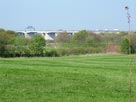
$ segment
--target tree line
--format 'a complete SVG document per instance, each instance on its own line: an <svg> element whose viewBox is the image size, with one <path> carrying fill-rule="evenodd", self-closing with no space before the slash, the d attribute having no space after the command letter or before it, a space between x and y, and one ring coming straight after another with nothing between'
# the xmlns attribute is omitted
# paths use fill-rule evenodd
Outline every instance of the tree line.
<svg viewBox="0 0 136 102"><path fill-rule="evenodd" d="M28 56L28 57L31 56L42 56L43 54L43 50L46 44L46 42L44 38L40 35L37 34L35 35L30 39L28 39L23 36L18 35L16 32L9 30L0 29L0 56L3 57L13 57Z"/></svg>
<svg viewBox="0 0 136 102"><path fill-rule="evenodd" d="M127 32L121 32L117 34L111 33L106 33L96 34L90 31L84 30L82 30L74 34L73 36L69 34L66 32L59 33L54 39L54 41L46 41L43 36L39 34L35 34L32 38L26 38L23 36L18 35L16 32L9 30L0 29L0 57L21 57L44 56L57 56L72 55L98 53L123 53L128 54L129 52L129 48L131 48L131 53L136 53L136 42L135 37L136 39L136 33L132 32L131 36L131 40L129 39L128 34Z"/></svg>

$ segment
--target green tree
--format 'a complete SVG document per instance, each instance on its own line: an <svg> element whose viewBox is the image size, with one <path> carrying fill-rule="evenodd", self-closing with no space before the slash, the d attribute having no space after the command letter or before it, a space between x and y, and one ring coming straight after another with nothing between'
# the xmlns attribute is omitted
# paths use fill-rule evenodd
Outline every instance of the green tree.
<svg viewBox="0 0 136 102"><path fill-rule="evenodd" d="M131 41L132 49L132 53L136 53L136 33L133 33L131 36Z"/></svg>
<svg viewBox="0 0 136 102"><path fill-rule="evenodd" d="M27 47L28 44L27 39L23 36L17 36L14 41L15 50L15 54L19 54L17 55L22 56L26 54L26 49L28 49L28 45Z"/></svg>
<svg viewBox="0 0 136 102"><path fill-rule="evenodd" d="M29 47L31 51L32 54L34 55L41 56L43 53L43 48L45 47L46 43L46 42L43 36L37 34L33 36L30 40Z"/></svg>
<svg viewBox="0 0 136 102"><path fill-rule="evenodd" d="M0 29L0 33L3 32L5 32L5 30L1 28Z"/></svg>
<svg viewBox="0 0 136 102"><path fill-rule="evenodd" d="M86 41L86 39L88 36L88 32L86 30L82 30L74 34L73 39L74 42L82 43Z"/></svg>
<svg viewBox="0 0 136 102"><path fill-rule="evenodd" d="M129 48L130 44L128 43L130 43L128 39L129 38L126 38L122 40L121 43L121 51L126 54L129 54Z"/></svg>
<svg viewBox="0 0 136 102"><path fill-rule="evenodd" d="M76 43L85 47L86 46L93 46L94 47L99 46L100 42L101 44L102 39L101 35L98 35L90 31L82 30L74 34L73 38L73 42L77 42Z"/></svg>
<svg viewBox="0 0 136 102"><path fill-rule="evenodd" d="M6 48L7 43L6 34L5 32L0 32L0 56L4 56L4 55Z"/></svg>
<svg viewBox="0 0 136 102"><path fill-rule="evenodd" d="M10 48L11 50L11 45L13 45L14 38L15 38L17 34L13 31L7 31L3 29L0 29L0 56L5 56L6 55L7 56L9 50L7 49Z"/></svg>

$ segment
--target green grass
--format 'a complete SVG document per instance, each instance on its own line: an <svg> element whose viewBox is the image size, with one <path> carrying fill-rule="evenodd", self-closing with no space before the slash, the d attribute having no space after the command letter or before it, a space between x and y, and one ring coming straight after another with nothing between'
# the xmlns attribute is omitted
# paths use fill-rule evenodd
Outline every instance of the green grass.
<svg viewBox="0 0 136 102"><path fill-rule="evenodd" d="M45 58L0 58L0 102L128 102L128 91L129 69L129 55L109 55L95 54L97 55L74 56L67 57ZM133 85L132 98L132 102L136 102L136 54L133 57Z"/></svg>

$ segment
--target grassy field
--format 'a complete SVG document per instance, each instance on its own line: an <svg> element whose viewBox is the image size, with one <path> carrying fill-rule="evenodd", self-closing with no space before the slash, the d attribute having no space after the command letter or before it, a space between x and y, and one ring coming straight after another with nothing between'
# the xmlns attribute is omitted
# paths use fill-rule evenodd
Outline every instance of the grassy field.
<svg viewBox="0 0 136 102"><path fill-rule="evenodd" d="M97 55L73 56L67 57L45 58L0 58L0 102L128 102L128 91L129 69L129 55L109 55L95 54ZM132 98L132 102L136 102L136 55L134 55L133 64L133 85Z"/></svg>

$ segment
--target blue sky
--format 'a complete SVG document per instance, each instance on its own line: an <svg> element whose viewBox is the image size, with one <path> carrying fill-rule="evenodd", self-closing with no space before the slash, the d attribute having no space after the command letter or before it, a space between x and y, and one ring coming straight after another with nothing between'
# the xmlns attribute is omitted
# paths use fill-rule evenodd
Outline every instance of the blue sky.
<svg viewBox="0 0 136 102"><path fill-rule="evenodd" d="M14 30L22 30L26 28L26 27L30 25L35 27L36 29L41 30L55 30L59 29L72 30L78 30L85 29L89 30L102 29L116 29L127 30L128 26L127 23L126 12L124 8L127 4L130 8L131 20L131 28L136 31L136 9L135 4L136 6L136 0L1 0L0 7L0 13L1 11L0 20L0 28L2 28Z"/></svg>

